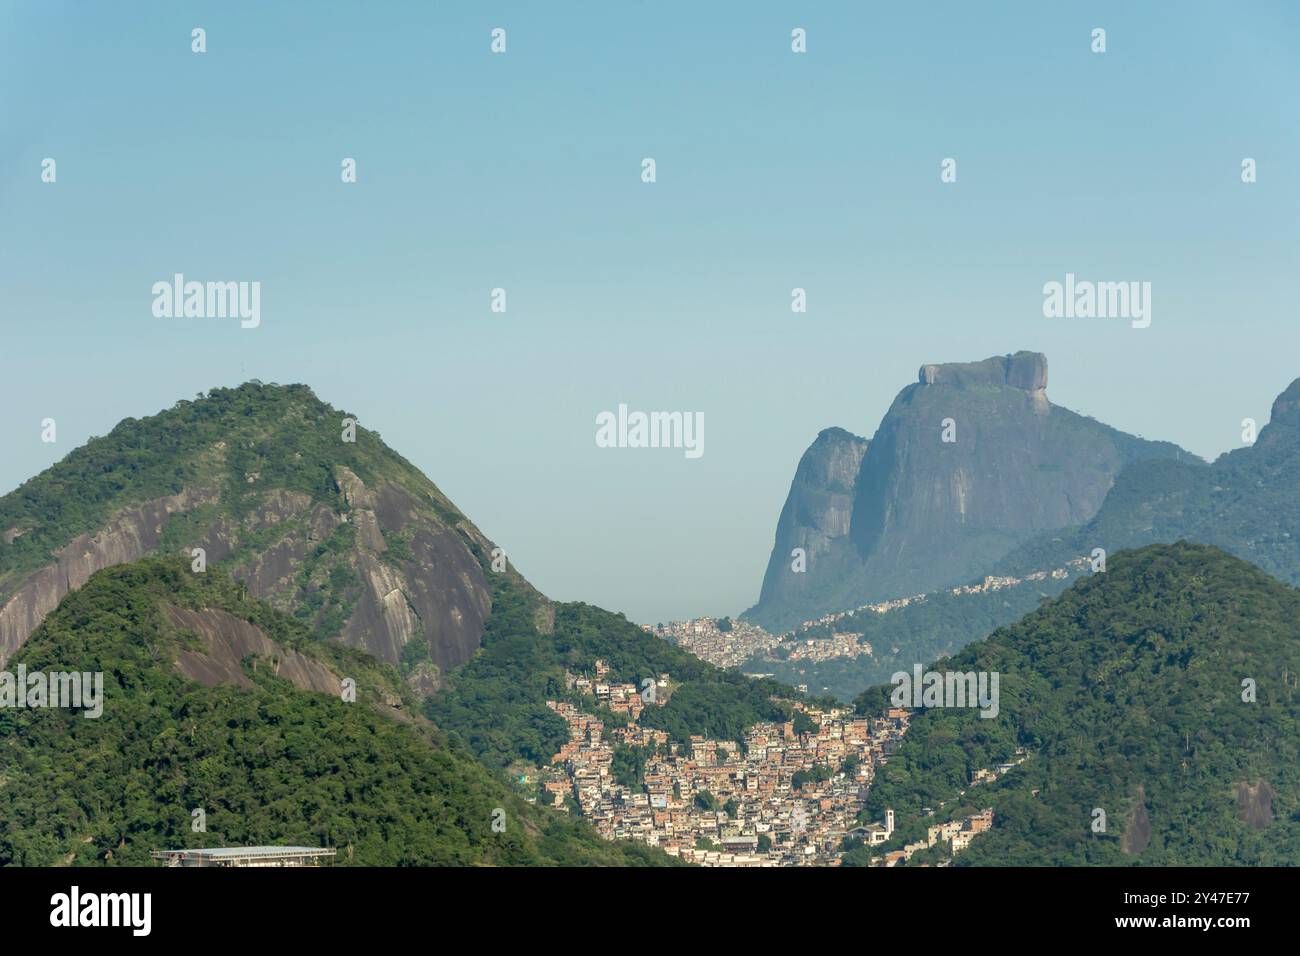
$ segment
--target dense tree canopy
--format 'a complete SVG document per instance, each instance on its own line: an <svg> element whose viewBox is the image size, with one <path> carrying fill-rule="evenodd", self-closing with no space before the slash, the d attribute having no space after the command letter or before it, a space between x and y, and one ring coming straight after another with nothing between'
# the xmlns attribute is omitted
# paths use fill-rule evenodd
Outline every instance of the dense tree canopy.
<svg viewBox="0 0 1300 956"><path fill-rule="evenodd" d="M669 862L669 857L636 844L609 844L580 822L526 803L457 744L420 719L393 717L380 701L409 698L396 671L358 652L317 638L296 620L242 597L240 587L216 570L193 575L185 562L156 559L102 570L51 614L11 663L9 669L103 671L106 701L98 720L67 709L0 709L0 864L146 864L151 849L224 845L289 844L337 847L340 862L371 865L500 864L636 864ZM198 637L171 626L160 608L164 603L193 608L220 608L256 625L270 637L357 679L357 703L297 689L256 657L243 662L253 688L204 687L181 676L172 661ZM192 810L204 809L207 832L191 831ZM491 827L497 808L504 810L504 833Z"/></svg>
<svg viewBox="0 0 1300 956"><path fill-rule="evenodd" d="M924 825L982 805L995 807L995 826L955 859L959 865L1288 864L1300 857L1300 592L1215 548L1181 543L1113 554L1107 571L1084 580L1038 611L931 667L935 670L1000 672L1000 713L995 719L982 719L975 710L954 708L918 710L899 751L878 775L868 797L867 818L878 819L887 806L896 809L900 822L897 843L923 835ZM1018 746L1028 749L1028 759L996 782L970 788L972 773L1010 759ZM866 691L857 702L861 712L878 712L888 705L890 686ZM1093 829L1099 808L1107 816L1104 833ZM859 850L847 862L861 862L868 852ZM936 810L935 819L921 816L923 806ZM1242 700L1253 685L1255 701Z"/></svg>

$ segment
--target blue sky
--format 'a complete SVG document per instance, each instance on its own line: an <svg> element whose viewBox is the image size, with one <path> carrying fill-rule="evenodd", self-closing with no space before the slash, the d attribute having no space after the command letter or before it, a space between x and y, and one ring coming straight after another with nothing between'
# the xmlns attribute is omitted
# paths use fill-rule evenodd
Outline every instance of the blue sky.
<svg viewBox="0 0 1300 956"><path fill-rule="evenodd" d="M1266 420L1271 399L1300 374L1300 187L1300 8L1294 4L434 3L0 3L0 449L1 494L124 417L151 414L201 390L250 379L308 383L426 471L548 595L596 602L643 621L738 612L755 600L779 511L799 456L821 428L836 424L867 436L919 365L1034 349L1049 355L1051 400L1140 435L1173 440L1209 458L1239 444L1241 418ZM1153 324L1043 318L1041 287L1066 275L1153 283ZM262 323L154 318L150 286L178 272L196 279L261 281ZM595 447L595 415L618 406L705 413L705 454ZM790 313L790 289L807 288L809 312ZM508 53L489 53L492 28L507 29ZM342 158L357 158L358 183L340 183ZM957 158L958 182L939 182L942 158ZM1259 182L1240 183L1242 158L1257 159ZM808 53L790 53L792 28L807 29ZM508 312L489 312L492 288L507 289ZM206 29L208 53L190 52L191 28ZM58 443L39 442L44 417L58 421ZM42 158L57 159L58 182L40 182ZM1107 53L1090 52L1092 28L1107 29ZM656 158L658 182L640 182L645 156Z"/></svg>

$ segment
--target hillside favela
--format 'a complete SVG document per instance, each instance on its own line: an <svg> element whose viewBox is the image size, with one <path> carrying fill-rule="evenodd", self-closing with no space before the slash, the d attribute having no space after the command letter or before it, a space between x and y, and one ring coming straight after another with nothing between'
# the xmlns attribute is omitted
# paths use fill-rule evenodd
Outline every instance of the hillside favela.
<svg viewBox="0 0 1300 956"><path fill-rule="evenodd" d="M656 4L143 0L137 5L0 2L5 146L0 156L0 888L19 939L236 939L364 941L410 915L480 941L522 946L543 926L570 942L581 907L632 939L642 918L671 946L678 921L745 885L741 923L771 948L810 923L782 911L819 904L849 946L885 923L903 945L971 945L964 920L1009 939L1200 933L1226 945L1287 923L1286 875L1300 863L1300 322L1299 230L1300 6L1280 0L1162 5L1098 3Z"/></svg>

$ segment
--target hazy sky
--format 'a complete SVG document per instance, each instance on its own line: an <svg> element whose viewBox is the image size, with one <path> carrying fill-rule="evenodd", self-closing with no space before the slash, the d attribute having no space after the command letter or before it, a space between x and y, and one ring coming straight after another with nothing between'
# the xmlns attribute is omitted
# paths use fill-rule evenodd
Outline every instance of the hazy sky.
<svg viewBox="0 0 1300 956"><path fill-rule="evenodd" d="M1051 400L1116 426L1213 456L1239 444L1242 418L1266 420L1271 399L1300 374L1300 4L1232 4L514 3L0 3L0 494L127 416L149 415L203 389L249 380L309 383L323 399L350 410L426 473L551 597L596 602L642 621L738 612L756 600L779 512L799 457L820 429L834 424L867 436L919 365L1034 349L1049 355ZM191 279L261 282L261 327L242 330L235 319L155 319L150 286L179 272ZM691 461L678 449L597 449L594 416L618 406L704 413L705 455ZM1065 277L1152 282L1152 324L1043 317L1042 286ZM808 313L791 313L791 288L807 288ZM507 53L489 52L492 28L507 29ZM358 183L341 183L342 158L357 159ZM507 289L507 313L489 311L492 288ZM40 443L44 417L57 419L58 443ZM1258 183L1241 183L1242 158L1258 161ZM790 52L792 28L807 30L807 54ZM944 157L957 159L957 183L939 182ZM207 53L191 53L192 28L206 29ZM657 160L657 183L641 182L642 158ZM1092 28L1106 28L1106 53L1091 52ZM57 160L57 183L41 182L43 158Z"/></svg>

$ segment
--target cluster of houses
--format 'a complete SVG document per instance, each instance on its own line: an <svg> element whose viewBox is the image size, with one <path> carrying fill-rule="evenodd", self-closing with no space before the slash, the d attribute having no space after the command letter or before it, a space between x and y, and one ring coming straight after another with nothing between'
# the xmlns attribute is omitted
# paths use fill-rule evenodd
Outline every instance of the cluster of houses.
<svg viewBox="0 0 1300 956"><path fill-rule="evenodd" d="M995 769L987 769L983 768L975 770L972 775L971 786L987 783L992 783L1024 761L1028 755L1026 748L1018 747L1015 751L1013 760L998 764ZM960 791L963 796L965 791Z"/></svg>
<svg viewBox="0 0 1300 956"><path fill-rule="evenodd" d="M673 643L703 660L721 668L737 667L753 656L766 651L778 643L778 638L758 626L745 622L727 620L726 625L716 618L703 618L655 626L643 625L644 630Z"/></svg>
<svg viewBox="0 0 1300 956"><path fill-rule="evenodd" d="M1047 579L1062 580L1069 577L1071 567L1077 570L1087 566L1089 562L1087 558L1077 558L1067 562L1065 567L1047 571L1035 571L1022 578L1007 576L986 576L980 584L953 587L949 591L954 595L964 595L985 593L1019 585L1026 582L1042 581ZM853 617L862 611L883 614L925 601L927 594L918 594L912 596L864 605L853 609L824 615L819 618L803 622L786 638L797 637L799 633L821 626L830 625Z"/></svg>
<svg viewBox="0 0 1300 956"><path fill-rule="evenodd" d="M878 767L886 762L906 731L909 711L895 708L882 718L863 718L846 709L821 710L794 703L803 717L781 723L756 723L740 742L695 736L687 743L671 741L665 732L639 725L637 718L661 699L646 701L636 687L575 678L571 688L602 706L625 705L630 719L624 726L607 727L599 717L569 701L548 701L548 706L568 723L569 737L541 777L543 799L560 808L576 808L605 838L638 840L695 863L723 866L837 865L846 835L855 827L868 788ZM629 780L627 766L615 771L617 748L637 748L636 779Z"/></svg>
<svg viewBox="0 0 1300 956"><path fill-rule="evenodd" d="M808 639L788 645L788 651L785 656L787 661L797 661L818 662L839 657L855 658L861 656L869 656L873 654L873 648L870 642L861 640L860 635L854 633L834 632L829 639Z"/></svg>
<svg viewBox="0 0 1300 956"><path fill-rule="evenodd" d="M987 808L966 817L928 827L926 840L907 844L902 849L889 852L872 859L873 866L894 867L909 860L918 852L933 847L942 842L949 844L953 856L966 849L977 835L991 829L993 822L993 809ZM893 831L893 810L887 810L885 825L873 824L850 831L850 836L859 838L865 843L872 846L887 842Z"/></svg>
<svg viewBox="0 0 1300 956"><path fill-rule="evenodd" d="M606 679L609 671L607 663L599 659L594 664L595 678L566 673L567 688L585 696L594 697L597 704L617 714L627 714L634 720L639 717L646 706L666 704L669 694L669 675L663 672L655 678L646 678L641 687L631 683L615 684Z"/></svg>
<svg viewBox="0 0 1300 956"><path fill-rule="evenodd" d="M926 841L904 845L902 850L892 851L872 860L874 865L891 867L907 861L916 853L942 842L949 843L952 856L966 849L974 837L992 827L993 809L987 808L975 814L928 828ZM892 835L894 827L893 810L887 810L884 824L870 824L850 831L849 836L860 840L869 847L886 843ZM1013 759L999 764L993 769L980 768L972 773L970 787L993 782L1022 763L1029 755L1025 747L1017 747ZM957 799L964 797L967 790L958 790ZM948 801L942 801L939 805L941 809ZM928 814L933 815L933 810L926 808Z"/></svg>
<svg viewBox="0 0 1300 956"><path fill-rule="evenodd" d="M881 614L900 609L925 600L927 596L923 593L907 597L864 605L845 611L827 614L819 618L803 622L795 630L795 634L820 626L829 625L852 617L861 612L869 612Z"/></svg>

